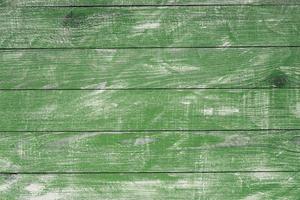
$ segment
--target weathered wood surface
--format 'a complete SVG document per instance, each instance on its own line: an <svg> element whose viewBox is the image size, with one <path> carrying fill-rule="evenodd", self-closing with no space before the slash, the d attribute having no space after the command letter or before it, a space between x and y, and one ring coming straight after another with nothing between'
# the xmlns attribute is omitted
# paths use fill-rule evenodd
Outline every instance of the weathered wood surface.
<svg viewBox="0 0 300 200"><path fill-rule="evenodd" d="M129 49L107 50L92 49L84 50L60 50L56 49L48 50L10 50L0 51L0 89L97 89L103 87L104 83L106 88L113 89L144 88L266 88L274 87L281 88L300 88L300 48L238 48L236 49Z"/></svg>
<svg viewBox="0 0 300 200"><path fill-rule="evenodd" d="M123 0L60 0L11 0L0 0L0 190L0 199L54 199L123 199L201 199L208 200L299 199L300 187L300 89L299 52L300 6L297 0L225 0L174 0Z"/></svg>
<svg viewBox="0 0 300 200"><path fill-rule="evenodd" d="M19 91L0 91L0 131L81 131L114 130L164 130L168 129L177 130L223 130L256 129L289 129L300 128L300 89L262 89L258 90L240 89L202 89L198 90L103 90L86 91L70 90L61 91L57 90Z"/></svg>
<svg viewBox="0 0 300 200"><path fill-rule="evenodd" d="M71 174L47 175L26 174L24 175L4 175L0 176L0 182L1 198L6 199L55 200L61 200L70 199L74 200L83 199L100 199L109 200L114 199L125 200L148 199L163 200L167 199L194 200L198 199L209 200L250 200L254 199L279 200L285 199L294 200L298 199L300 190L299 186L300 178L299 173L292 172L288 173L280 173L262 172L257 173L193 174L184 173L182 174L101 174L69 175Z"/></svg>
<svg viewBox="0 0 300 200"><path fill-rule="evenodd" d="M112 132L108 133L102 132L63 132L59 133L49 132L21 132L0 132L1 145L0 154L0 171L8 173L59 172L170 172L188 172L265 171L300 171L300 131L285 131L240 131L184 132L173 131L167 132Z"/></svg>
<svg viewBox="0 0 300 200"><path fill-rule="evenodd" d="M6 5L29 6L117 6L140 5L217 5L229 5L240 4L244 5L244 4L248 5L257 4L261 5L278 4L282 5L283 4L295 4L299 3L298 0L241 0L1 0L0 5Z"/></svg>
<svg viewBox="0 0 300 200"><path fill-rule="evenodd" d="M147 7L105 8L93 8L89 7L81 8L0 8L0 17L0 48L6 48L112 48L135 47L178 47L249 46L279 46L300 45L300 39L299 34L300 22L299 18L300 6L213 6L191 7L161 7L157 8Z"/></svg>

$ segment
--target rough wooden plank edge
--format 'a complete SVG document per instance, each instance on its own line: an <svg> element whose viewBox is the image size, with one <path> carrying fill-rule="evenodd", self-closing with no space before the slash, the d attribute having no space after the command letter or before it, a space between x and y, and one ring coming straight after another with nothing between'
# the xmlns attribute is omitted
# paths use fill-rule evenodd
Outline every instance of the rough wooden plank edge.
<svg viewBox="0 0 300 200"><path fill-rule="evenodd" d="M225 89L206 90L143 90L131 91L125 90L103 91L62 91L58 90L20 91L0 91L0 131L77 131L134 130L226 130L271 129L300 129L300 89L262 89L258 90L246 89L235 90Z"/></svg>
<svg viewBox="0 0 300 200"><path fill-rule="evenodd" d="M195 5L199 6L222 5L229 5L227 6L236 5L281 5L292 4L294 5L300 3L296 0L284 0L286 1L278 0L256 0L252 1L236 0L226 0L228 1L216 0L211 1L205 0L184 0L186 1L179 0L170 2L163 0L129 0L125 1L115 0L112 1L100 0L89 1L85 0L64 0L60 1L54 0L49 1L41 0L33 0L29 1L19 0L1 0L0 5L7 6L66 6L150 6L184 6Z"/></svg>
<svg viewBox="0 0 300 200"><path fill-rule="evenodd" d="M299 196L299 186L300 178L299 173L267 173L243 173L221 174L156 174L128 175L124 174L116 175L21 175L0 175L1 197L5 199L44 199L56 199L54 200L69 199L75 200L84 199L108 199L112 200L117 199L123 200L142 199L150 199L163 200L167 199L190 200L202 199L207 200L213 200L222 199L226 200L255 199L297 199Z"/></svg>
<svg viewBox="0 0 300 200"><path fill-rule="evenodd" d="M204 47L227 46L283 46L300 45L299 36L300 23L298 19L298 15L300 6L289 5L289 6L236 7L220 6L179 8L180 7L140 8L47 8L26 8L2 9L0 21L2 25L0 32L2 36L0 39L1 48L64 48L68 47L83 48L164 47Z"/></svg>
<svg viewBox="0 0 300 200"><path fill-rule="evenodd" d="M166 132L72 132L33 132L0 132L1 147L0 152L0 172L8 174L29 174L33 173L48 174L82 173L86 174L109 173L126 173L130 174L141 173L188 173L208 173L255 172L294 172L300 170L300 130L286 131L269 131L213 131L207 132L203 131L193 132L172 131Z"/></svg>
<svg viewBox="0 0 300 200"><path fill-rule="evenodd" d="M208 89L223 88L231 89L238 88L250 88L254 89L271 88L300 88L300 48L259 48L217 49L112 49L108 50L98 49L82 49L20 50L0 50L0 89L29 90L58 90L62 89L71 90L105 90L128 89L132 90L147 89L195 89L204 88Z"/></svg>

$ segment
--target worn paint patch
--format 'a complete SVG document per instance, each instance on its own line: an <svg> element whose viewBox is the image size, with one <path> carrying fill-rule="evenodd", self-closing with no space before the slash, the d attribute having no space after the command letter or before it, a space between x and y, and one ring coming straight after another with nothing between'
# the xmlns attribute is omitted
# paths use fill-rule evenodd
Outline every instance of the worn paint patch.
<svg viewBox="0 0 300 200"><path fill-rule="evenodd" d="M204 108L203 110L203 114L206 116L212 116L214 113L214 108Z"/></svg>
<svg viewBox="0 0 300 200"><path fill-rule="evenodd" d="M266 199L266 195L265 197L264 193L260 192L259 193L251 194L243 199L244 200L262 200Z"/></svg>
<svg viewBox="0 0 300 200"><path fill-rule="evenodd" d="M239 109L237 108L232 107L228 107L224 106L225 107L221 107L218 111L218 115L223 116L232 115L238 113L239 113Z"/></svg>
<svg viewBox="0 0 300 200"><path fill-rule="evenodd" d="M15 184L17 184L20 178L20 176L18 175L6 175L6 178L3 184L0 185L0 192L4 192L11 189Z"/></svg>
<svg viewBox="0 0 300 200"><path fill-rule="evenodd" d="M103 83L99 83L83 86L85 87L81 87L81 89L97 89L102 90L106 89L107 85L107 82L101 82ZM99 92L98 90L97 93Z"/></svg>
<svg viewBox="0 0 300 200"><path fill-rule="evenodd" d="M226 136L224 142L221 143L215 146L224 147L232 147L245 146L249 144L250 142L250 138L246 136L240 135L231 135L227 137Z"/></svg>
<svg viewBox="0 0 300 200"><path fill-rule="evenodd" d="M160 23L158 22L154 22L152 23L148 23L140 24L134 27L134 30L140 32L142 32L146 30L156 29L160 27Z"/></svg>
<svg viewBox="0 0 300 200"><path fill-rule="evenodd" d="M223 106L219 108L214 108L208 107L203 109L202 112L204 116L210 116L215 115L224 116L233 115L239 113L239 109L238 108Z"/></svg>
<svg viewBox="0 0 300 200"><path fill-rule="evenodd" d="M17 165L12 162L11 161L4 158L0 158L0 170L6 171L7 170L17 170L21 167Z"/></svg>
<svg viewBox="0 0 300 200"><path fill-rule="evenodd" d="M38 193L42 191L45 187L45 186L38 183L33 183L25 187L25 191L26 190L31 193Z"/></svg>
<svg viewBox="0 0 300 200"><path fill-rule="evenodd" d="M297 102L295 108L294 110L293 108L293 111L294 115L298 118L300 118L300 102Z"/></svg>
<svg viewBox="0 0 300 200"><path fill-rule="evenodd" d="M51 117L52 113L53 113L57 110L58 106L57 104L51 104L47 105L43 107L32 113L31 117L37 120L44 119L49 119L47 118Z"/></svg>
<svg viewBox="0 0 300 200"><path fill-rule="evenodd" d="M68 195L63 193L62 191L56 191L54 192L49 192L45 194L35 196L31 196L25 199L30 200L60 200L65 199Z"/></svg>
<svg viewBox="0 0 300 200"><path fill-rule="evenodd" d="M137 145L135 146L139 145L143 145L148 144L156 141L154 140L156 139L150 138L137 138L135 141L134 145Z"/></svg>

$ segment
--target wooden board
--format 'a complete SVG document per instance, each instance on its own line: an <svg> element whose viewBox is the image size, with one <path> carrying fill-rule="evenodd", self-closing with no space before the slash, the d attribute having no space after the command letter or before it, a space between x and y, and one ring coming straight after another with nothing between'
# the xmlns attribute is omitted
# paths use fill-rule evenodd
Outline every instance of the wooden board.
<svg viewBox="0 0 300 200"><path fill-rule="evenodd" d="M107 200L116 199L121 200L152 199L163 200L168 199L185 200L189 199L194 200L198 199L211 200L217 200L222 199L226 200L255 199L298 199L300 190L299 186L300 178L299 173L292 172L282 173L260 172L262 173L253 173L201 174L101 174L69 175L71 174L45 175L30 174L24 175L4 175L0 176L1 196L5 199L29 199L34 200L39 199L43 200L48 199L62 200L69 199L75 200L84 199L103 199Z"/></svg>
<svg viewBox="0 0 300 200"><path fill-rule="evenodd" d="M130 200L141 199L189 199L218 200L299 199L300 189L300 58L299 54L300 4L297 0L198 0L111 0L27 0L0 0L0 199L49 200L110 199Z"/></svg>
<svg viewBox="0 0 300 200"><path fill-rule="evenodd" d="M300 6L213 6L191 7L161 7L157 8L147 7L105 8L98 7L70 8L0 8L0 36L0 48L89 48L164 47L213 47L218 46L222 47L235 46L295 46L300 45L300 39L299 34L300 22L299 18Z"/></svg>
<svg viewBox="0 0 300 200"><path fill-rule="evenodd" d="M65 50L61 49L45 50L5 50L0 51L0 89L98 89L104 86L109 89L166 88L266 88L274 87L281 88L299 88L300 84L300 48L248 48L226 49L133 49L101 50L97 49L77 50L71 49Z"/></svg>
<svg viewBox="0 0 300 200"><path fill-rule="evenodd" d="M93 172L192 172L216 172L277 171L300 171L300 131L280 131L246 131L192 132L169 131L147 132L56 132L0 132L1 145L0 154L0 172L11 173L40 173Z"/></svg>
<svg viewBox="0 0 300 200"><path fill-rule="evenodd" d="M296 0L250 0L252 1L244 0L171 0L115 0L3 0L2 3L4 5L32 6L117 6L140 5L186 5L226 5L243 4L249 5L247 4L253 5L251 4L258 5L281 4L296 4L299 2Z"/></svg>
<svg viewBox="0 0 300 200"><path fill-rule="evenodd" d="M284 129L300 129L300 89L262 89L258 90L240 89L203 89L198 90L103 90L86 91L70 90L61 91L57 90L19 91L0 91L0 131L75 131L120 130L213 130Z"/></svg>

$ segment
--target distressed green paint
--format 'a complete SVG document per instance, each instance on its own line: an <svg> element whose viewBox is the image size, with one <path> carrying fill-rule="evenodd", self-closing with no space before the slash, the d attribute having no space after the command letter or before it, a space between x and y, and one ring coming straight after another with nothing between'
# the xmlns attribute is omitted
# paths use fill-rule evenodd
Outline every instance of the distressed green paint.
<svg viewBox="0 0 300 200"><path fill-rule="evenodd" d="M268 88L272 87L283 88L299 88L300 82L300 48L239 48L237 49L129 49L107 50L92 49L84 50L73 49L63 50L14 50L0 51L0 89L97 89L105 87L111 89L156 88Z"/></svg>
<svg viewBox="0 0 300 200"><path fill-rule="evenodd" d="M265 5L272 4L296 4L299 2L296 0L253 0L249 1L241 0L171 0L173 1L167 0L59 0L31 0L13 0L13 5L30 6L89 6L93 5L100 6L102 5L107 6L112 6L116 5L120 6L133 5L186 5L221 5L219 4L226 5L232 5L239 4L252 5L261 4Z"/></svg>
<svg viewBox="0 0 300 200"><path fill-rule="evenodd" d="M173 1L167 0L3 0L3 4L7 4L21 6L89 6L94 5L99 6L103 5L107 6L120 5L210 5L221 4L225 5L240 4L252 5L253 4L267 4L265 5L272 4L295 4L299 2L296 0L253 0L249 1L245 0L171 0Z"/></svg>
<svg viewBox="0 0 300 200"><path fill-rule="evenodd" d="M167 129L178 130L217 130L260 129L287 129L300 128L300 89L262 89L258 90L246 89L193 89L191 90L96 90L91 91L83 90L67 90L61 91L57 90L19 91L1 91L0 96L0 130L5 131L86 131L109 130L163 130Z"/></svg>
<svg viewBox="0 0 300 200"><path fill-rule="evenodd" d="M0 200L23 199L73 199L196 199L213 200L299 199L300 136L299 49L300 8L297 1L261 0L244 1L240 0L177 0L173 1L161 0L112 0L73 0L51 1L38 0L20 1L0 1L0 122ZM56 6L76 6L89 5L97 7L57 7ZM151 6L131 7L127 5L147 5ZM179 6L193 4L206 6ZM159 47L148 49L142 47Z"/></svg>
<svg viewBox="0 0 300 200"><path fill-rule="evenodd" d="M99 7L71 8L34 8L30 7L24 8L2 8L0 16L1 29L0 48L6 48L73 48L80 47L91 48L148 47L202 47L207 46L211 47L218 46L268 46L272 45L279 46L300 45L300 39L299 34L300 22L299 18L300 6L219 6L173 7L161 7L157 8L149 7L103 8Z"/></svg>
<svg viewBox="0 0 300 200"><path fill-rule="evenodd" d="M169 173L161 174L90 174L76 175L72 174L48 175L4 175L0 176L1 193L2 199L50 199L61 200L70 199L74 200L85 199L103 199L107 200L114 199L124 200L143 199L156 199L163 200L167 199L194 200L198 199L211 200L228 199L232 200L249 199L268 199L272 200L291 199L298 199L299 195L299 173L294 172L280 173L265 172L257 173L237 173L193 174L184 173L180 174Z"/></svg>
<svg viewBox="0 0 300 200"><path fill-rule="evenodd" d="M249 1L241 0L171 0L173 1L167 0L0 0L0 6L138 6L142 5L147 6L147 5L156 6L166 6L183 5L181 6L188 5L199 5L197 6L206 5L239 5L237 4L246 5L278 5L293 4L297 4L299 0L253 0Z"/></svg>
<svg viewBox="0 0 300 200"><path fill-rule="evenodd" d="M6 133L1 131L0 138L1 143L0 156L0 172L109 172L186 172L251 171L300 171L300 131L243 131L183 132L173 131L169 132L157 131L149 132L60 132L56 133L50 132L12 132Z"/></svg>

